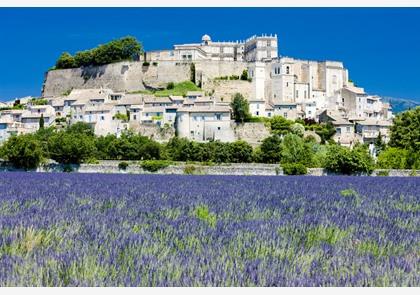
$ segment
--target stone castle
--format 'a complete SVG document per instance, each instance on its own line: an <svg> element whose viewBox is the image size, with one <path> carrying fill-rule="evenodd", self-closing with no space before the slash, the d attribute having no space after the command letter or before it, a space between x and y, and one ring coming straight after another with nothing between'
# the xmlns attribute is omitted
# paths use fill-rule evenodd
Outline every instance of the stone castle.
<svg viewBox="0 0 420 295"><path fill-rule="evenodd" d="M174 45L172 49L145 52L138 61L116 63L103 66L50 71L46 73L42 94L49 102L51 116L70 118L71 122L84 121L93 124L97 134L117 134L124 128L141 128L144 124L176 127L179 135L194 140L203 141L212 139L230 141L237 139L236 128L231 120L229 102L234 93L241 93L249 100L251 114L256 117L271 117L277 114L289 119L311 119L321 122L331 122L336 128L334 139L342 145L351 146L357 142L370 142L381 136L387 142L392 116L390 105L382 102L380 97L365 93L364 89L356 86L349 79L348 71L340 61L319 61L301 60L279 55L277 35L253 36L243 41L213 41L209 35L204 35L199 43ZM204 91L197 93L189 93L184 97L157 98L140 92L147 90L165 88L169 82L181 82L191 79L191 64L194 64L194 80ZM131 117L128 122L119 122L115 118L115 113L124 113L128 110ZM246 81L237 78L246 71L248 76Z"/></svg>

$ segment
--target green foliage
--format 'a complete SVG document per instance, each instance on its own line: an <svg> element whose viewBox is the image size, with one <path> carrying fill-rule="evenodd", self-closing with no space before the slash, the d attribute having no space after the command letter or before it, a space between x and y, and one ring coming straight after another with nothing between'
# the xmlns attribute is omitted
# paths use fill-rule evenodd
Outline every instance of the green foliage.
<svg viewBox="0 0 420 295"><path fill-rule="evenodd" d="M379 154L377 161L377 166L378 168L387 169L402 169L409 168L407 164L407 160L409 156L408 151L400 148L390 147L389 147Z"/></svg>
<svg viewBox="0 0 420 295"><path fill-rule="evenodd" d="M307 169L305 165L301 163L286 163L282 165L283 171L285 175L303 175L307 174Z"/></svg>
<svg viewBox="0 0 420 295"><path fill-rule="evenodd" d="M142 52L142 45L133 37L128 36L120 39L114 40L89 50L81 51L77 52L74 57L67 52L63 53L56 62L56 69L61 69L91 66L102 65L125 60L133 60L139 56Z"/></svg>
<svg viewBox="0 0 420 295"><path fill-rule="evenodd" d="M280 137L276 135L272 135L272 136L265 138L262 143L260 147L261 153L261 161L265 163L279 163L281 159L281 142L282 142Z"/></svg>
<svg viewBox="0 0 420 295"><path fill-rule="evenodd" d="M312 164L313 153L309 145L305 143L303 139L297 135L289 133L285 136L281 144L281 151L282 163L300 163L306 166L308 166Z"/></svg>
<svg viewBox="0 0 420 295"><path fill-rule="evenodd" d="M163 169L171 165L171 162L166 160L145 160L140 163L141 168L147 171L152 172L156 172L161 169Z"/></svg>
<svg viewBox="0 0 420 295"><path fill-rule="evenodd" d="M38 98L34 98L32 99L31 100L31 104L34 105L46 105L48 104L48 100L46 99Z"/></svg>
<svg viewBox="0 0 420 295"><path fill-rule="evenodd" d="M77 65L74 57L69 54L68 52L63 52L65 53L62 53L56 62L55 69L60 69L73 68L77 67Z"/></svg>
<svg viewBox="0 0 420 295"><path fill-rule="evenodd" d="M290 127L290 132L301 137L303 137L305 129L305 128L302 124L298 123L293 123Z"/></svg>
<svg viewBox="0 0 420 295"><path fill-rule="evenodd" d="M374 168L374 163L372 158L369 154L367 148L361 145L354 147L352 150L348 148L337 145L332 145L328 147L327 157L326 159L325 168L330 171L343 174L347 174L362 173L371 174Z"/></svg>
<svg viewBox="0 0 420 295"><path fill-rule="evenodd" d="M240 123L244 123L247 119L251 117L250 113L249 112L249 105L248 101L244 98L242 94L238 93L236 93L233 97L233 99L231 103L231 107L233 112L233 117L235 121L236 122Z"/></svg>
<svg viewBox="0 0 420 295"><path fill-rule="evenodd" d="M244 69L241 75L240 79L243 80L247 81L248 79L248 73L247 69Z"/></svg>
<svg viewBox="0 0 420 295"><path fill-rule="evenodd" d="M194 165L189 164L184 167L184 174L191 175L198 175L203 174L203 172L201 168Z"/></svg>
<svg viewBox="0 0 420 295"><path fill-rule="evenodd" d="M121 170L126 170L128 168L129 164L130 163L125 162L121 162L118 164L118 168Z"/></svg>
<svg viewBox="0 0 420 295"><path fill-rule="evenodd" d="M67 129L66 131L60 131L53 134L49 137L48 145L49 147L49 154L50 158L62 164L77 164L81 163L95 155L96 150L94 137L85 133L76 133L71 131L71 129Z"/></svg>
<svg viewBox="0 0 420 295"><path fill-rule="evenodd" d="M415 109L409 110L398 114L394 119L393 125L391 127L391 136L389 144L390 146L404 149L409 150L416 153L420 153L420 107L416 107Z"/></svg>
<svg viewBox="0 0 420 295"><path fill-rule="evenodd" d="M199 219L207 223L210 227L215 228L215 227L217 223L217 215L209 211L209 208L205 205L200 205L199 207L198 205L194 211L194 215Z"/></svg>
<svg viewBox="0 0 420 295"><path fill-rule="evenodd" d="M41 116L39 120L39 129L43 129L45 124L44 118L42 113Z"/></svg>
<svg viewBox="0 0 420 295"><path fill-rule="evenodd" d="M269 126L271 130L271 133L279 135L284 135L290 132L290 127L293 123L293 121L285 119L284 117L276 115L271 118L269 122Z"/></svg>
<svg viewBox="0 0 420 295"><path fill-rule="evenodd" d="M231 143L229 147L230 147L230 158L231 162L236 163L245 163L252 162L253 150L252 148L247 142L243 141L236 141L232 143Z"/></svg>
<svg viewBox="0 0 420 295"><path fill-rule="evenodd" d="M195 64L193 63L191 63L190 68L190 81L194 84L196 84L196 71Z"/></svg>
<svg viewBox="0 0 420 295"><path fill-rule="evenodd" d="M390 174L389 170L382 170L378 172L377 175L378 176L389 176L389 172Z"/></svg>
<svg viewBox="0 0 420 295"><path fill-rule="evenodd" d="M185 81L183 82L177 83L173 83L173 88L169 89L169 88L163 90L159 90L154 92L154 95L158 97L166 97L171 95L178 96L186 96L187 92L190 91L201 91L201 89L192 82L190 81Z"/></svg>
<svg viewBox="0 0 420 295"><path fill-rule="evenodd" d="M142 65L146 67L150 66L150 63L146 61L145 62L144 61Z"/></svg>
<svg viewBox="0 0 420 295"><path fill-rule="evenodd" d="M97 158L107 160L151 160L155 159L157 160L161 158L162 149L160 144L144 136L138 135L131 132L125 132L118 138L114 135L101 136L96 139Z"/></svg>
<svg viewBox="0 0 420 295"><path fill-rule="evenodd" d="M319 226L315 228L312 228L306 232L305 243L305 247L310 248L314 246L318 245L322 243L326 243L330 245L334 245L343 240L350 234L350 230L343 230L337 227L333 226Z"/></svg>
<svg viewBox="0 0 420 295"><path fill-rule="evenodd" d="M116 114L115 114L113 118L119 120L125 121L125 122L129 121L129 116L128 118L127 114L124 114L118 113Z"/></svg>
<svg viewBox="0 0 420 295"><path fill-rule="evenodd" d="M169 82L167 85L166 89L169 90L174 89L175 85L174 82Z"/></svg>
<svg viewBox="0 0 420 295"><path fill-rule="evenodd" d="M340 195L344 197L358 197L358 193L353 189L349 188L350 189L345 189L340 191Z"/></svg>
<svg viewBox="0 0 420 295"><path fill-rule="evenodd" d="M1 147L0 150L0 157L1 157L17 168L29 169L33 169L37 168L43 159L43 154L42 147L41 143L37 140L36 136L32 134L27 134L25 135L11 136Z"/></svg>

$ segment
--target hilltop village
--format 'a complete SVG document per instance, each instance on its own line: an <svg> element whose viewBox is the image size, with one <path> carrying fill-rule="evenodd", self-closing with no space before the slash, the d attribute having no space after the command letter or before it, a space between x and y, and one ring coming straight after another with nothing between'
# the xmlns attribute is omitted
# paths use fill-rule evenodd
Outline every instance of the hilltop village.
<svg viewBox="0 0 420 295"><path fill-rule="evenodd" d="M264 130L263 119L279 115L290 120L303 119L333 124L336 132L333 138L339 144L350 147L358 143L371 143L381 136L384 142L388 142L393 115L389 104L382 102L381 97L369 94L350 80L348 71L340 61L317 61L294 59L280 54L276 35L253 36L243 41L218 42L212 40L210 36L204 35L199 43L174 45L172 49L144 52L134 61L125 61L103 65L50 70L46 74L41 98L32 97L17 99L0 105L0 143L14 134L34 133L39 129L41 119L43 126L61 127L84 121L92 126L96 135L112 134L119 136L127 129L164 141L175 135L201 142L216 140L231 142L240 139L261 142L269 133ZM253 123L238 124L233 120L231 102L233 96L240 94L247 100Z"/></svg>

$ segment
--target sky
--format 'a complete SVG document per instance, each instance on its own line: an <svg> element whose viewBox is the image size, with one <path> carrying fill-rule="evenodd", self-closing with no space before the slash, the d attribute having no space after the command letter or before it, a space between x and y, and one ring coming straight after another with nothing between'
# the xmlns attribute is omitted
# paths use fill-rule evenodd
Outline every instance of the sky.
<svg viewBox="0 0 420 295"><path fill-rule="evenodd" d="M40 97L45 71L54 65L56 60L62 52L67 51L73 54L78 51L92 48L114 39L129 35L134 36L143 44L145 50L170 49L173 44L200 42L202 35L209 34L213 41L231 41L242 40L255 34L265 34L276 33L278 37L280 55L303 59L320 60L341 60L349 71L350 79L369 93L378 95L420 100L420 8L414 8L0 8L0 101L31 95Z"/></svg>

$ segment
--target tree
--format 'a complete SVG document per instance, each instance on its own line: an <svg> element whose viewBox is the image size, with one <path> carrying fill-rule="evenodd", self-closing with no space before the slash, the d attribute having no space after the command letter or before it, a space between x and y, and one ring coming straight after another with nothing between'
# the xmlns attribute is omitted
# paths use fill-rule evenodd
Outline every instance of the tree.
<svg viewBox="0 0 420 295"><path fill-rule="evenodd" d="M299 163L304 164L307 166L311 165L313 156L313 152L312 151L302 138L297 135L290 133L285 136L281 144L281 151L282 163Z"/></svg>
<svg viewBox="0 0 420 295"><path fill-rule="evenodd" d="M247 142L239 140L241 141L236 141L230 144L230 158L231 162L236 163L247 163L252 161L253 151L252 147L247 143Z"/></svg>
<svg viewBox="0 0 420 295"><path fill-rule="evenodd" d="M49 139L49 151L51 159L52 159L62 164L78 164L83 162L91 158L95 155L96 151L95 142L95 138L89 135L84 133L80 133L70 132L67 130L54 133Z"/></svg>
<svg viewBox="0 0 420 295"><path fill-rule="evenodd" d="M265 138L262 143L260 147L261 153L260 158L261 156L261 161L265 163L279 163L281 159L281 142L282 142L280 137L276 135L272 135L272 136Z"/></svg>
<svg viewBox="0 0 420 295"><path fill-rule="evenodd" d="M42 113L41 116L39 120L39 129L43 129L44 127L44 118Z"/></svg>
<svg viewBox="0 0 420 295"><path fill-rule="evenodd" d="M89 136L94 137L94 131L92 127L92 126L87 123L83 122L77 122L67 127L66 132L70 133L79 134L83 134Z"/></svg>
<svg viewBox="0 0 420 295"><path fill-rule="evenodd" d="M74 58L76 63L77 67L81 67L93 65L94 63L94 59L93 52L90 50L86 50L84 51L80 51L76 53Z"/></svg>
<svg viewBox="0 0 420 295"><path fill-rule="evenodd" d="M409 168L407 163L408 157L408 151L403 149L392 147L388 147L388 148L381 152L378 157L377 162L377 166L378 168L387 169L402 169Z"/></svg>
<svg viewBox="0 0 420 295"><path fill-rule="evenodd" d="M348 148L337 145L330 145L328 148L327 157L325 161L325 166L327 170L334 172L345 174L364 173L369 174L373 171L374 167L374 163L373 159L369 154L368 150L365 146L361 145L355 146L352 150Z"/></svg>
<svg viewBox="0 0 420 295"><path fill-rule="evenodd" d="M43 158L43 154L40 142L36 139L35 135L31 134L22 135L14 136L10 137L3 145L0 150L0 155L6 160L11 163L14 167L18 168L29 169L34 169L38 167L41 162Z"/></svg>
<svg viewBox="0 0 420 295"><path fill-rule="evenodd" d="M284 118L284 117L277 115L271 118L269 122L270 127L273 134L282 135L284 135L290 132L290 127L293 122Z"/></svg>
<svg viewBox="0 0 420 295"><path fill-rule="evenodd" d="M67 52L63 52L65 53L62 53L56 62L56 63L55 67L58 69L62 69L73 68L77 67L74 57Z"/></svg>
<svg viewBox="0 0 420 295"><path fill-rule="evenodd" d="M195 85L196 83L196 71L195 64L193 63L191 63L190 68L190 81L194 83Z"/></svg>
<svg viewBox="0 0 420 295"><path fill-rule="evenodd" d="M374 143L376 151L377 156L378 155L386 148L386 144L383 141L381 133L379 131L379 134Z"/></svg>
<svg viewBox="0 0 420 295"><path fill-rule="evenodd" d="M397 115L394 119L393 124L391 127L391 136L389 144L391 146L405 149L415 153L420 153L420 107L416 107L415 109L405 111Z"/></svg>
<svg viewBox="0 0 420 295"><path fill-rule="evenodd" d="M236 93L233 98L232 103L231 101L231 106L233 113L233 115L235 122L242 123L252 116L250 115L249 110L249 105L248 101L244 98L242 94L238 93Z"/></svg>
<svg viewBox="0 0 420 295"><path fill-rule="evenodd" d="M241 80L247 81L248 79L248 73L247 69L244 69L240 77Z"/></svg>
<svg viewBox="0 0 420 295"><path fill-rule="evenodd" d="M301 124L299 123L295 123L291 125L290 128L291 133L292 133L301 137L303 137L305 131L305 127Z"/></svg>

